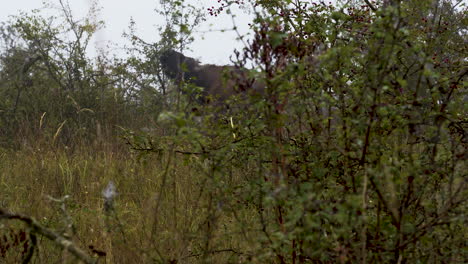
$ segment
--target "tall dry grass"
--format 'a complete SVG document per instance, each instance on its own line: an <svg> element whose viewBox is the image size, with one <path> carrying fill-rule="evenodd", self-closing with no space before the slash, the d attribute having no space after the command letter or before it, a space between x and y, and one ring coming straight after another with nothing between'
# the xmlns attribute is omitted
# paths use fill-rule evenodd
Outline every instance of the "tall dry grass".
<svg viewBox="0 0 468 264"><path fill-rule="evenodd" d="M251 223L255 210L247 205L238 206L235 202L220 205L210 187L209 178L203 173L205 164L196 158L173 154L162 155L134 153L118 139L101 139L98 143L89 145L79 142L72 148L39 142L19 150L0 150L0 207L34 217L44 225L70 238L80 247L87 250L91 256L101 254L102 263L233 263L249 259L248 252L258 246L254 232L246 233L246 229ZM56 247L52 242L40 238L32 263L67 263L72 260L72 256ZM117 194L112 208L104 208L103 191L110 182L115 183ZM231 175L231 184L241 184L241 176ZM66 198L61 202L55 200Z"/></svg>

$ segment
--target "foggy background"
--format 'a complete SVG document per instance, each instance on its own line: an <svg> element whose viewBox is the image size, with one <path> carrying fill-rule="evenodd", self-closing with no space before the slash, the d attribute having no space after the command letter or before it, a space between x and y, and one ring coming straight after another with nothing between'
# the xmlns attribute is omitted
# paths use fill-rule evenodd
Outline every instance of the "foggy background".
<svg viewBox="0 0 468 264"><path fill-rule="evenodd" d="M100 8L98 20L103 20L106 27L95 33L88 53L91 57L97 55L96 49L104 49L121 57L125 55L124 45L130 44L121 34L128 32L131 19L135 22L136 34L146 42L156 42L159 38L156 27L165 25L164 17L160 16L155 10L159 4L159 0L137 0L133 1L123 0L99 0L97 4ZM217 17L209 16L207 8L212 6L219 7L217 0L190 0L189 3L203 8L206 12L206 19L195 31L195 40L188 48L186 55L197 58L203 63L218 64L230 64L229 56L233 54L234 49L241 49L244 45L237 39L237 33L232 31L233 23L230 15L224 14ZM21 11L29 13L34 9L41 9L41 15L56 15L59 11L48 8L44 9L43 1L35 0L17 0L13 1L4 1L0 10L0 22L6 22L11 15L19 15ZM252 21L252 16L235 7L231 10L236 15L235 22L239 32L245 35L249 30L248 23ZM84 17L88 12L93 0L71 0L69 3L76 20ZM48 4L59 6L58 0L47 0ZM225 28L226 32L219 32Z"/></svg>

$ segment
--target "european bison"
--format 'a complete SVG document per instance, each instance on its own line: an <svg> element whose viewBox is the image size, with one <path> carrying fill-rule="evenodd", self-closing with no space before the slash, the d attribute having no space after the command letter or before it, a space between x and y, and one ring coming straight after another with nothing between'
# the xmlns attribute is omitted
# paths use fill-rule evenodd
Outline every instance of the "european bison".
<svg viewBox="0 0 468 264"><path fill-rule="evenodd" d="M176 81L184 80L197 86L203 89L199 97L199 103L205 104L210 103L222 103L231 96L239 92L244 93L247 91L250 93L262 93L264 88L260 83L252 81L250 87L246 87L247 73L247 69L239 69L233 66L220 66L207 64L207 65L200 64L197 60L183 55L183 54L173 50L167 50L161 54L160 59L163 71L167 76ZM244 85L241 88L238 84L238 80L243 80Z"/></svg>

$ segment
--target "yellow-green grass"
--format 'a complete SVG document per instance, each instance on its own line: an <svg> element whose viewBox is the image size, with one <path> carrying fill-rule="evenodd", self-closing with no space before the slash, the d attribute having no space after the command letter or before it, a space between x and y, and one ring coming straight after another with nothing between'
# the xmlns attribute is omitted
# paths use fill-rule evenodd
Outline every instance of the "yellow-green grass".
<svg viewBox="0 0 468 264"><path fill-rule="evenodd" d="M234 208L231 202L221 205L216 201L217 193L210 183L210 178L202 173L204 165L180 155L162 155L150 154L142 157L124 147L97 149L99 148L82 146L71 150L64 148L49 148L45 150L34 148L18 151L4 150L0 151L0 208L32 216L46 226L71 237L76 244L92 255L90 247L107 253L102 262L111 263L168 263L176 259L180 263L230 263L247 261L249 252L257 245L255 232L260 228L252 226L256 211L247 205ZM34 263L54 263L62 261L68 262L72 260L71 256L43 238L39 238L39 246L35 253ZM114 210L105 211L102 192L111 180L116 184L118 194L114 204ZM65 214L60 208L61 204L48 198L61 198L69 196L65 203L66 207ZM241 178L233 176L231 184L240 184ZM3 227L14 223L2 221ZM72 221L74 228L67 226Z"/></svg>

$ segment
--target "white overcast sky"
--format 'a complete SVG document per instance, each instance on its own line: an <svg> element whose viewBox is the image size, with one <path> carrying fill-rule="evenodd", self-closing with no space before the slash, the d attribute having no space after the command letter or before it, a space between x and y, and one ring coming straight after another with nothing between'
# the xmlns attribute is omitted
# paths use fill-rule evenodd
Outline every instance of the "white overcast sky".
<svg viewBox="0 0 468 264"><path fill-rule="evenodd" d="M136 23L137 33L142 39L148 42L154 42L158 40L156 25L163 25L165 20L154 11L160 0L99 0L99 4L102 8L99 19L103 20L107 24L105 28L96 34L93 46L97 45L101 47L106 46L106 41L112 41L122 47L125 43L121 33L128 30L131 16ZM194 51L187 51L187 55L200 59L203 63L222 64L229 64L229 56L233 54L233 50L242 48L242 43L236 41L237 35L234 31L220 32L199 33L195 35L196 41L189 47ZM43 7L42 0L2 0L2 4L0 10L0 22L7 21L9 15L18 15L20 11L29 11L33 9L39 9ZM218 17L207 16L207 21L203 23L199 29L201 31L206 31L210 29L227 29L232 28L232 18L226 14ZM69 0L70 6L77 18L83 17L87 12L91 0ZM242 33L248 33L248 24L251 20L249 16L241 11L237 10L236 24ZM212 6L217 6L217 0L188 0L193 2L193 4L200 3L206 8ZM124 54L122 50L117 49L113 49L112 53ZM58 0L48 0L49 2L58 4ZM96 54L93 50L89 54ZM46 13L53 14L50 10Z"/></svg>

